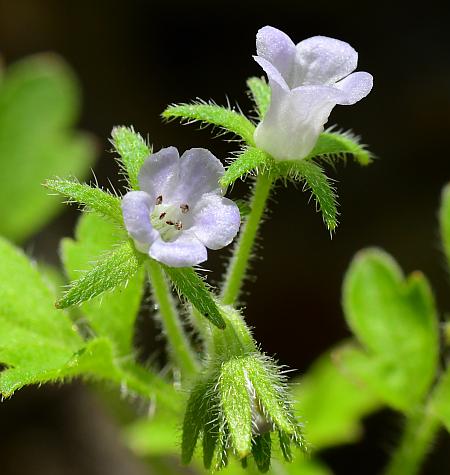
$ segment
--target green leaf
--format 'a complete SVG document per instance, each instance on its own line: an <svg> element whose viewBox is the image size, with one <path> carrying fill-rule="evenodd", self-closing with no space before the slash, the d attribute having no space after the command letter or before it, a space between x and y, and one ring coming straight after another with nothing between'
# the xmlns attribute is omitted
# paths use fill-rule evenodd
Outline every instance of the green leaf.
<svg viewBox="0 0 450 475"><path fill-rule="evenodd" d="M2 179L0 190L0 234L16 241L22 241L35 232L54 216L59 210L59 200L48 195L40 184L50 175L66 176L73 175L82 176L87 173L94 158L94 144L89 136L72 131L72 127L79 115L80 94L77 82L71 70L64 61L55 55L42 54L28 58L16 63L8 68L0 85L0 163Z"/></svg>
<svg viewBox="0 0 450 475"><path fill-rule="evenodd" d="M120 157L119 160L123 167L128 177L132 189L137 190L139 189L138 176L140 170L146 158L150 156L152 152L151 146L147 144L140 134L134 131L133 127L117 126L112 131L112 142L116 150Z"/></svg>
<svg viewBox="0 0 450 475"><path fill-rule="evenodd" d="M208 382L201 382L192 390L186 407L183 424L181 455L182 464L188 464L192 459L197 442L205 423L206 409L208 403L206 395L210 387Z"/></svg>
<svg viewBox="0 0 450 475"><path fill-rule="evenodd" d="M332 130L328 130L320 135L315 146L306 158L307 159L316 159L330 161L345 160L349 155L362 166L369 165L373 160L373 155L367 150L366 146L360 143L360 138L350 132L333 132Z"/></svg>
<svg viewBox="0 0 450 475"><path fill-rule="evenodd" d="M345 369L362 381L385 402L395 408L404 411L410 410L424 398L435 376L438 362L438 319L432 293L426 278L420 273L414 272L406 280L396 262L386 253L377 249L369 249L359 253L353 261L346 275L343 290L343 301L346 320L365 350L350 348L342 352L340 356Z"/></svg>
<svg viewBox="0 0 450 475"><path fill-rule="evenodd" d="M243 458L250 454L252 447L252 410L251 403L247 386L247 375L240 358L233 358L223 364L221 368L221 375L219 381L219 389L221 397L221 403L225 418L228 424L234 450L236 451L239 458Z"/></svg>
<svg viewBox="0 0 450 475"><path fill-rule="evenodd" d="M44 186L69 198L71 202L76 202L87 207L90 210L94 210L102 216L109 219L123 227L123 221L121 207L121 201L119 197L106 192L99 188L80 183L78 181L66 179L52 179L44 181Z"/></svg>
<svg viewBox="0 0 450 475"><path fill-rule="evenodd" d="M306 431L308 436L308 440L316 450L344 443L348 443L356 441L362 433L362 426L361 421L363 417L372 412L380 405L378 398L363 385L357 384L345 375L332 360L334 353L338 354L339 349L326 353L317 360L308 371L306 375L292 385L292 399L297 402L295 406L296 410L307 423Z"/></svg>
<svg viewBox="0 0 450 475"><path fill-rule="evenodd" d="M243 177L250 173L256 173L263 172L271 167L275 161L265 152L255 147L248 147L243 150L227 168L226 171L220 180L220 185L225 188L233 183L238 179Z"/></svg>
<svg viewBox="0 0 450 475"><path fill-rule="evenodd" d="M441 201L441 205L439 214L440 222L440 230L443 247L447 260L448 265L450 266L450 184L443 188Z"/></svg>
<svg viewBox="0 0 450 475"><path fill-rule="evenodd" d="M440 420L444 425L447 431L450 432L450 369L448 366L443 375L441 375L437 385L432 395L431 402L431 407L433 412L438 416Z"/></svg>
<svg viewBox="0 0 450 475"><path fill-rule="evenodd" d="M270 87L267 83L264 78L251 77L247 81L247 85L249 89L252 98L256 106L256 109L260 119L263 119L270 105L271 95L271 91Z"/></svg>
<svg viewBox="0 0 450 475"><path fill-rule="evenodd" d="M16 390L25 385L43 382L55 379L60 369L84 343L69 318L67 314L56 310L53 305L54 297L49 288L36 269L22 252L14 247L5 240L0 237L0 329L0 360L7 368L0 373L0 395L9 396Z"/></svg>
<svg viewBox="0 0 450 475"><path fill-rule="evenodd" d="M215 302L213 296L209 291L203 279L190 267L180 268L175 268L160 264L173 283L178 292L182 295L206 318L217 327L221 329L225 328L225 322L218 307Z"/></svg>
<svg viewBox="0 0 450 475"><path fill-rule="evenodd" d="M338 223L337 198L334 189L330 183L330 181L320 166L309 160L304 159L300 160L296 160L282 161L277 163L278 173L279 177L296 181L304 182L304 189L310 190L316 203L317 208L320 209L324 221L329 230L332 231L336 228Z"/></svg>
<svg viewBox="0 0 450 475"><path fill-rule="evenodd" d="M142 258L135 249L131 241L126 241L116 248L111 252L100 259L92 269L85 272L83 276L77 280L71 283L69 290L56 303L57 308L65 308L74 305L80 304L97 296L108 290L112 290L120 286L125 287L131 278L136 274L140 267L142 262Z"/></svg>
<svg viewBox="0 0 450 475"><path fill-rule="evenodd" d="M190 104L175 104L170 106L162 113L162 117L166 119L171 119L180 118L182 122L185 122L189 124L199 122L203 124L216 126L227 132L230 132L241 138L250 145L254 145L253 135L255 130L255 126L244 115L229 108L219 106L213 103L199 102L195 102Z"/></svg>
<svg viewBox="0 0 450 475"><path fill-rule="evenodd" d="M260 472L264 473L268 472L270 467L271 457L271 433L264 433L266 434L256 436L253 441L253 456L256 464Z"/></svg>
<svg viewBox="0 0 450 475"><path fill-rule="evenodd" d="M134 325L140 306L143 290L143 280L144 276L143 269L139 269L137 273L130 279L126 287L120 289L110 293L106 299L100 296L82 304L81 310L84 315L97 335L109 337L113 343L116 352L120 355L130 355L133 351L132 343L134 332ZM94 213L83 214L79 220L75 234L76 240L66 239L62 241L61 255L67 275L71 280L75 280L79 275L79 269L88 269L92 267L92 263L105 251L118 243L122 236L115 226L103 220Z"/></svg>

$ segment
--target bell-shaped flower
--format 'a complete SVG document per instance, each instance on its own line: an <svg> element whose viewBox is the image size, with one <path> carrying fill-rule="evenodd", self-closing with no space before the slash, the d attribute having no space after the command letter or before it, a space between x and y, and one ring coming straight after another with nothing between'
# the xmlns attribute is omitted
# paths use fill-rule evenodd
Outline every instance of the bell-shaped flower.
<svg viewBox="0 0 450 475"><path fill-rule="evenodd" d="M316 36L302 41L296 45L292 41L284 32L266 25L258 31L256 42L258 54L254 58L268 75L271 92L271 103L266 115L256 129L255 140L257 146L279 160L302 159L312 150L331 112L335 105L352 105L366 96L372 90L373 78L369 73L363 72L352 73L357 67L358 54L348 43L324 36Z"/></svg>
<svg viewBox="0 0 450 475"><path fill-rule="evenodd" d="M122 203L123 216L126 229L133 239L138 250L171 267L180 267L196 265L207 260L207 248L216 250L228 245L237 234L240 224L240 216L239 209L233 201L223 197L223 192L218 183L224 172L224 167L218 159L206 149L196 148L188 150L180 157L176 148L168 147L153 154L144 162L138 177L140 191L130 191L124 197Z"/></svg>

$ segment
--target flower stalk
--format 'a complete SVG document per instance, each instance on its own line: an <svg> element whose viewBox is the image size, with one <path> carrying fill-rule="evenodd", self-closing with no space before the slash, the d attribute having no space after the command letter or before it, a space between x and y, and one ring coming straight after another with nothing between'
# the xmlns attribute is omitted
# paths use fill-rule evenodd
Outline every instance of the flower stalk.
<svg viewBox="0 0 450 475"><path fill-rule="evenodd" d="M163 327L164 332L166 336L172 357L176 366L180 369L182 375L186 378L191 377L197 373L198 369L198 363L183 329L180 320L170 289L160 265L152 259L147 259L147 271L152 287L155 301L158 307Z"/></svg>
<svg viewBox="0 0 450 475"><path fill-rule="evenodd" d="M253 189L253 196L250 204L251 210L247 217L242 229L231 260L226 276L221 296L222 303L225 305L234 305L240 294L245 276L248 269L249 260L251 256L256 236L266 207L266 203L271 191L273 180L270 174L260 173L257 177Z"/></svg>
<svg viewBox="0 0 450 475"><path fill-rule="evenodd" d="M431 445L436 437L440 426L440 422L428 405L424 408L419 408L410 415L406 421L406 426L400 444L394 453L384 473L386 475L415 475L419 473L424 460L430 449Z"/></svg>

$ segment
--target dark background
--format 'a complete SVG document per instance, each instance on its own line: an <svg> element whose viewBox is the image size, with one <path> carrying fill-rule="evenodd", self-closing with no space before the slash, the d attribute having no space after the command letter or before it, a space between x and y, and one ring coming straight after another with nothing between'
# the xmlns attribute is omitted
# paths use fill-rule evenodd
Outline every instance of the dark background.
<svg viewBox="0 0 450 475"><path fill-rule="evenodd" d="M339 181L341 223L332 241L313 205L300 189L278 189L271 204L271 218L262 228L261 248L253 269L258 281L248 283L245 300L247 320L256 327L255 335L266 351L302 373L322 351L348 335L340 306L341 281L354 252L375 244L393 254L407 273L419 268L430 278L442 313L450 309L449 283L440 248L437 214L441 189L450 178L450 38L448 27L450 16L443 3L421 2L419 7L409 3L272 1L268 2L110 1L0 0L0 52L7 64L34 52L55 51L65 57L79 75L84 95L83 115L79 126L98 137L99 160L94 169L100 183L107 185L107 177L116 185L117 169L107 140L113 124L131 124L150 139L156 148L175 144L181 150L195 146L206 146L224 160L235 146L211 138L209 131L195 132L195 128L162 123L158 116L167 104L202 97L225 105L227 97L247 111L250 105L245 92L245 79L263 73L252 59L256 30L267 23L288 32L295 42L318 33L347 41L359 51L359 69L373 73L375 87L369 97L352 107L336 107L329 122L359 133L379 159L367 170L350 163L331 175ZM60 389L25 390L0 407L1 474L133 474L143 473L123 450L115 449L114 426L99 404L78 385ZM337 474L377 474L394 444L402 422L387 412L367 420L366 436L360 445L330 450L324 456ZM77 215L69 210L26 246L35 255L55 263L58 239L71 234ZM442 474L450 472L448 436L443 435L435 448L434 465L430 462L423 473ZM219 279L224 266L226 251L211 256L212 278ZM236 198L245 188L238 185L232 193Z"/></svg>

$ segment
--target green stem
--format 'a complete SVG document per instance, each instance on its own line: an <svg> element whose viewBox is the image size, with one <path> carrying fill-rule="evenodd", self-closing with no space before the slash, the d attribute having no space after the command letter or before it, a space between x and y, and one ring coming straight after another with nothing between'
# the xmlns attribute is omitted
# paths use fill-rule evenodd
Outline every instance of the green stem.
<svg viewBox="0 0 450 475"><path fill-rule="evenodd" d="M419 472L424 459L429 451L430 447L438 432L440 426L440 422L428 407L425 407L415 411L410 415L406 421L406 426L400 444L394 453L384 473L386 475L415 475Z"/></svg>
<svg viewBox="0 0 450 475"><path fill-rule="evenodd" d="M241 231L239 239L235 248L233 256L228 269L221 297L223 304L228 305L233 305L239 296L248 266L248 262L250 258L259 226L266 206L266 202L269 196L273 180L269 175L260 173L257 178L254 186L250 212Z"/></svg>
<svg viewBox="0 0 450 475"><path fill-rule="evenodd" d="M177 310L171 294L171 290L168 284L162 269L158 263L152 259L147 260L147 268L150 281L151 282L155 300L158 307L165 334L167 338L171 354L175 363L179 368L183 376L192 376L198 371L198 364L181 324Z"/></svg>

